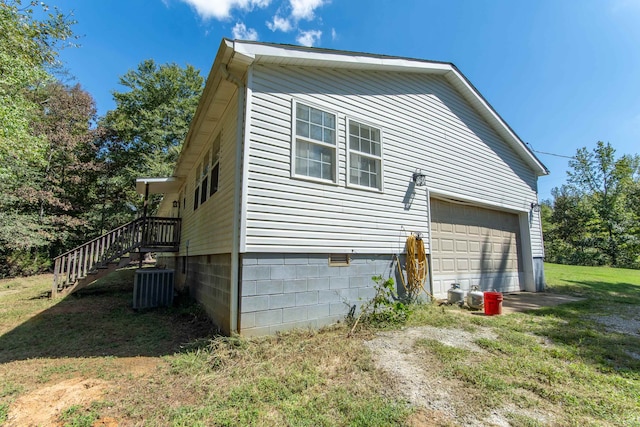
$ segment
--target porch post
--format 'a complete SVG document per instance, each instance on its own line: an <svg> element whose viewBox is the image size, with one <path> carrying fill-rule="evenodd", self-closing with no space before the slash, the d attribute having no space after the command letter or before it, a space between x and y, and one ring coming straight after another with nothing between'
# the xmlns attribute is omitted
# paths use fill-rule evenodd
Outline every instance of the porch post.
<svg viewBox="0 0 640 427"><path fill-rule="evenodd" d="M147 181L145 184L145 191L143 209L143 218L142 237L141 248L145 246L147 238L147 214L148 210L149 188L149 184ZM141 250L140 252L139 268L142 268L143 262L143 254Z"/></svg>

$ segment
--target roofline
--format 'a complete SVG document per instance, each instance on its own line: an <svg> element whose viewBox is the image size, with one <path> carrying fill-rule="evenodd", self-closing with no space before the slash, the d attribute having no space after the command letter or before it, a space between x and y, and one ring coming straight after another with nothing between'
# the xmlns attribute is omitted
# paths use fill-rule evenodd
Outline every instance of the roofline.
<svg viewBox="0 0 640 427"><path fill-rule="evenodd" d="M333 66L348 67L356 63L360 68L414 72L426 72L445 75L449 78L453 77L463 85L471 96L475 97L488 114L494 118L496 124L502 128L503 137L509 138L522 150L520 154L527 158L538 176L549 174L549 170L500 115L464 74L451 62L428 60L405 57L312 47L252 41L232 40L224 37L223 41L235 51L253 62L268 62L268 58L283 57L312 60L316 59L319 63L330 61Z"/></svg>
<svg viewBox="0 0 640 427"><path fill-rule="evenodd" d="M503 138L510 140L510 144L529 165L538 176L546 175L550 172L545 166L476 88L453 63L447 62L351 51L252 41L234 40L223 37L206 81L204 90L192 121L174 170L175 177L183 160L183 156L195 135L196 124L202 120L209 105L208 100L217 90L222 81L228 79L225 72L234 62L246 68L252 64L274 62L281 58L296 59L317 62L318 66L326 66L348 68L357 68L371 70L424 73L440 75L461 85L455 90L465 90L464 94L477 102L476 108L484 110L484 118L495 126Z"/></svg>

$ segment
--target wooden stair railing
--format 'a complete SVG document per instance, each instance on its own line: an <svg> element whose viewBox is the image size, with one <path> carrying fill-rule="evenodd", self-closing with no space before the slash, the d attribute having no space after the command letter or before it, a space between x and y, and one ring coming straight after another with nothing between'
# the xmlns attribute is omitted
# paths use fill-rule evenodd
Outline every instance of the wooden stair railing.
<svg viewBox="0 0 640 427"><path fill-rule="evenodd" d="M168 252L178 250L180 239L180 218L145 217L134 220L59 256L54 259L54 277L51 297L55 297L59 292L74 285L99 269L105 268L111 263L126 254L134 251L143 252L164 251Z"/></svg>

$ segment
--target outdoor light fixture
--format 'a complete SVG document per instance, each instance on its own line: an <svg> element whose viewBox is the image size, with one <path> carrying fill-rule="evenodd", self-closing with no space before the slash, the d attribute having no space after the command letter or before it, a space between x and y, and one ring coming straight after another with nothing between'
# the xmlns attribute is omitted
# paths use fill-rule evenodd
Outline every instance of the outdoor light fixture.
<svg viewBox="0 0 640 427"><path fill-rule="evenodd" d="M178 208L179 206L179 202L176 200L174 200L172 206L173 204L173 208Z"/></svg>
<svg viewBox="0 0 640 427"><path fill-rule="evenodd" d="M534 212L540 212L540 204L536 202L532 202L531 205L531 210Z"/></svg>
<svg viewBox="0 0 640 427"><path fill-rule="evenodd" d="M418 170L417 168L416 172L413 173L412 178L412 179L416 186L425 186L426 184L426 177L419 168Z"/></svg>

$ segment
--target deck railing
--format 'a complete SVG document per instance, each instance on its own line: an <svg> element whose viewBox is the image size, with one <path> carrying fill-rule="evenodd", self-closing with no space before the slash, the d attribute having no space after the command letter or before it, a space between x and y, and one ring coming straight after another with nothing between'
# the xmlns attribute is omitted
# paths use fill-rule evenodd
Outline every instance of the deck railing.
<svg viewBox="0 0 640 427"><path fill-rule="evenodd" d="M177 251L180 241L180 228L181 222L179 218L147 217L134 220L59 256L54 259L54 281L52 291L52 297L60 290L73 285L79 280L83 279L91 273L128 253L138 250L139 252L168 251Z"/></svg>

